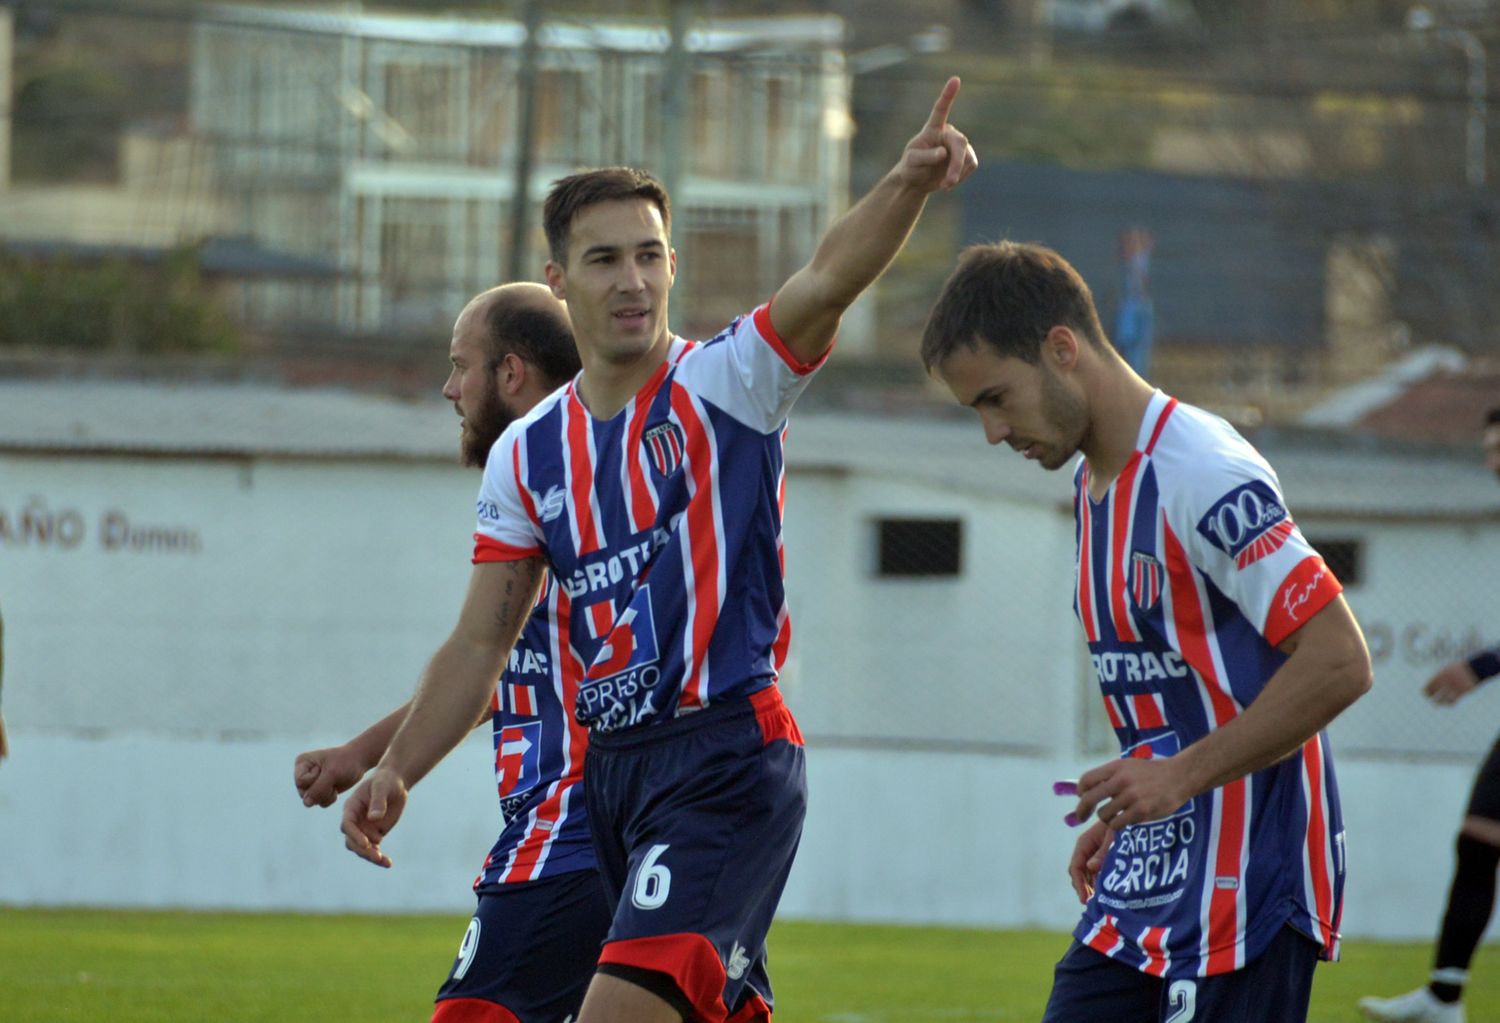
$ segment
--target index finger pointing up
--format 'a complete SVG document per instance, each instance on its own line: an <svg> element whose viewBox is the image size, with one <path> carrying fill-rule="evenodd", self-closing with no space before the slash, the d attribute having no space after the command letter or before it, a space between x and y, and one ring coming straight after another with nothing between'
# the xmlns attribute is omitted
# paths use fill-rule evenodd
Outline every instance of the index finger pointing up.
<svg viewBox="0 0 1500 1023"><path fill-rule="evenodd" d="M956 75L948 79L941 93L933 107L925 128L941 130L947 123L948 114L960 88L960 80Z"/></svg>

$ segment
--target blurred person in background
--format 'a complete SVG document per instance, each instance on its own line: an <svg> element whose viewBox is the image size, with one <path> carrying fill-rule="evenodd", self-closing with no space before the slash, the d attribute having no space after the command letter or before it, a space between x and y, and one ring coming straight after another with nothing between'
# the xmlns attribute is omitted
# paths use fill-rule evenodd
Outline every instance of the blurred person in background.
<svg viewBox="0 0 1500 1023"><path fill-rule="evenodd" d="M1500 858L1500 739L1497 739L1476 777L1456 842L1456 865L1436 947L1432 973L1428 985L1394 998L1366 997L1357 1004L1366 1017L1386 1023L1463 1023L1466 1017L1462 999L1471 960L1482 939L1493 911ZM1450 706L1487 680L1500 674L1500 647L1493 647L1442 667L1425 685L1424 694L1436 704ZM1487 412L1482 439L1488 469L1500 479L1500 405Z"/></svg>
<svg viewBox="0 0 1500 1023"><path fill-rule="evenodd" d="M1272 467L1224 420L1165 395L1135 373L1105 336L1087 283L1058 253L1040 246L1003 242L967 249L934 305L922 339L922 360L979 419L987 437L1054 471L1073 462L1077 548L1074 605L1122 756L1057 787L1079 800L1066 822L1086 827L1067 868L1084 913L1057 971L1043 1023L1207 1020L1216 1023L1293 1023L1306 1018L1315 963L1337 957L1344 874L1344 835L1326 725L1371 686L1369 651L1335 577L1293 523Z"/></svg>
<svg viewBox="0 0 1500 1023"><path fill-rule="evenodd" d="M587 826L580 782L587 731L575 722L560 659L554 653L557 587L547 582L478 724L491 721L503 828L473 885L479 902L448 979L438 992L434 1023L558 1023L578 1013L610 920ZM442 391L461 417L460 448L463 465L483 469L492 446L507 427L581 369L565 306L541 284L518 283L491 289L473 299L455 321L450 348L451 373ZM410 707L404 705L341 746L305 752L295 759L294 780L305 806L329 806L378 762Z"/></svg>
<svg viewBox="0 0 1500 1023"><path fill-rule="evenodd" d="M898 253L933 191L957 186L978 164L973 149L946 117L960 87L955 77L943 87L928 120L880 182L830 226L810 260L767 302L701 345L675 336L668 323L668 297L677 268L670 240L670 200L655 178L625 167L578 173L555 183L544 205L548 284L568 307L584 368L578 379L507 430L491 453L480 495L476 563L459 625L423 678L410 713L378 766L345 803L344 832L356 854L383 863L380 843L400 817L410 787L460 741L516 635L545 564L565 594L578 683L577 714L591 726L584 781L600 870L614 916L579 1023L746 1023L771 1016L764 942L800 839L807 795L801 735L775 684L789 638L781 549L784 432L791 407L830 351L842 314Z"/></svg>

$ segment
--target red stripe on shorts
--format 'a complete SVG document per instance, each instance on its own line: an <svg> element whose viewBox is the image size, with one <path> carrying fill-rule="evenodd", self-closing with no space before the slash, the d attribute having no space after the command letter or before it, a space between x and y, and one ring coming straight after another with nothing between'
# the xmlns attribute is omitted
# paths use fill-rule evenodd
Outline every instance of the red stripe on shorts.
<svg viewBox="0 0 1500 1023"><path fill-rule="evenodd" d="M437 1001L430 1023L520 1023L519 1019L510 1011L497 1003L473 998L455 998Z"/></svg>
<svg viewBox="0 0 1500 1023"><path fill-rule="evenodd" d="M611 963L660 972L670 977L704 1023L727 1023L728 1012L723 1000L723 991L727 976L717 951L705 936L694 933L680 933L607 942L600 955L599 964Z"/></svg>
<svg viewBox="0 0 1500 1023"><path fill-rule="evenodd" d="M751 695L750 700L763 736L763 745L768 745L775 740L784 739L795 745L805 745L804 739L795 720L783 701L778 687L772 685Z"/></svg>

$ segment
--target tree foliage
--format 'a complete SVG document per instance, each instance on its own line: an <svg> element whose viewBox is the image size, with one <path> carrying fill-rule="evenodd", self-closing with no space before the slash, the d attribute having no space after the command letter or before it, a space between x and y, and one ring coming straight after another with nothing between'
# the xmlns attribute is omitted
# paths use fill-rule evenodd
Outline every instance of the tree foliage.
<svg viewBox="0 0 1500 1023"><path fill-rule="evenodd" d="M79 351L152 354L230 352L238 350L239 337L232 320L204 285L196 251L190 247L170 251L158 264L116 257L97 263L36 259L0 253L0 347L57 348Z"/></svg>

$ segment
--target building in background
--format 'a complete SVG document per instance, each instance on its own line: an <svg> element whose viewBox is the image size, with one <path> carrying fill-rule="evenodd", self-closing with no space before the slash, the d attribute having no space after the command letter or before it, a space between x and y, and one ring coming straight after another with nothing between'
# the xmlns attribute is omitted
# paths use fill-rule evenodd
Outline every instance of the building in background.
<svg viewBox="0 0 1500 1023"><path fill-rule="evenodd" d="M454 460L455 420L448 405L329 391L91 381L77 376L63 381L0 381L0 481L0 596L6 627L5 711L15 754L0 771L0 904L465 912L465 889L496 825L476 804L493 785L493 750L480 732L423 780L393 851L399 869L381 873L353 863L331 817L308 814L287 778L296 752L337 741L408 696L468 574L476 477ZM1078 911L1063 872L1074 838L1050 785L1112 755L1114 741L1069 604L1074 533L1069 479L989 447L970 421L796 413L788 453L785 545L793 639L781 683L806 736L812 804L782 912L792 918L1066 928ZM1300 526L1342 579L1376 661L1377 687L1332 726L1351 837L1350 937L1422 938L1447 878L1447 851L1429 837L1461 814L1472 762L1492 742L1499 688L1475 694L1474 712L1456 716L1423 701L1419 685L1436 668L1492 636L1492 582L1500 570L1500 524L1494 484L1469 446L1448 456L1390 445L1303 443L1288 436L1263 438Z"/></svg>
<svg viewBox="0 0 1500 1023"><path fill-rule="evenodd" d="M535 207L552 180L586 166L632 164L676 182L673 238L682 266L674 300L676 327L688 334L713 329L769 294L804 260L847 200L849 121L842 20L824 16L701 21L684 26L677 39L660 23L565 19L542 23L530 65L525 24L510 20L231 6L204 10L192 36L190 120L192 136L210 152L216 190L237 203L237 229L269 249L335 261L339 281L269 281L247 288L244 314L266 325L335 326L345 332L394 333L446 323L469 295L506 277L519 181ZM539 215L533 211L521 242L525 275L539 279L546 256ZM536 103L529 142L521 102L529 79Z"/></svg>

